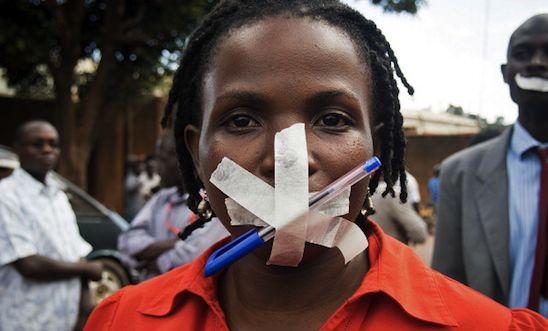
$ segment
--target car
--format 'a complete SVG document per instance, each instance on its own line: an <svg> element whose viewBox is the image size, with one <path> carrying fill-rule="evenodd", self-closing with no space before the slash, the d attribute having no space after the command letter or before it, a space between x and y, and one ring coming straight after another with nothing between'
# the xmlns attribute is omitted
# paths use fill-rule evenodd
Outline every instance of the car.
<svg viewBox="0 0 548 331"><path fill-rule="evenodd" d="M55 172L51 172L52 178L66 194L73 208L81 235L93 248L92 252L85 259L92 261L100 261L104 267L101 280L90 283L92 303L97 304L105 298L124 286L137 283L139 279L139 272L137 268L137 261L117 250L117 241L118 235L129 228L129 223L120 215L106 207L77 186ZM0 145L0 159L17 160L17 156L7 147Z"/></svg>

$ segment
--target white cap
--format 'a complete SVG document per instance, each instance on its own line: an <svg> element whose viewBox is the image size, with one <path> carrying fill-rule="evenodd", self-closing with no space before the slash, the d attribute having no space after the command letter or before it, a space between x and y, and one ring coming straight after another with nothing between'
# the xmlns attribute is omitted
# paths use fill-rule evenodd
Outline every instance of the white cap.
<svg viewBox="0 0 548 331"><path fill-rule="evenodd" d="M13 169L18 168L20 164L19 163L17 160L11 159L0 159L0 168L6 168Z"/></svg>

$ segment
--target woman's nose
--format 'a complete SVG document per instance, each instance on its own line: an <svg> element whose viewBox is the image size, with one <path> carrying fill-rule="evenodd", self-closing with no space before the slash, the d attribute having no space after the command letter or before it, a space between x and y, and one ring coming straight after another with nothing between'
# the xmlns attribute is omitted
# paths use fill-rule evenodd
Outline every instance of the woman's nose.
<svg viewBox="0 0 548 331"><path fill-rule="evenodd" d="M260 156L258 171L261 178L266 182L273 186L274 186L275 170L275 164L276 160L274 143L275 139L275 133L265 138L264 146ZM319 169L317 159L314 155L314 153L309 144L307 139L306 147L308 172L309 177L313 176Z"/></svg>
<svg viewBox="0 0 548 331"><path fill-rule="evenodd" d="M308 152L308 176L310 177L316 173L318 169L318 164L316 159L309 149Z"/></svg>
<svg viewBox="0 0 548 331"><path fill-rule="evenodd" d="M259 175L264 181L273 186L274 186L275 166L274 149L274 134L265 134L264 142L262 149L259 153L259 164L258 169Z"/></svg>

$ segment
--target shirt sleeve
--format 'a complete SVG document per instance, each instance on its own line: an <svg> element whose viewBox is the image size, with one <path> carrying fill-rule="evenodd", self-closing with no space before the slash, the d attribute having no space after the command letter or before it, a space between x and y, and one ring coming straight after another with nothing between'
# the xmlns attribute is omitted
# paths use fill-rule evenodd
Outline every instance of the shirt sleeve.
<svg viewBox="0 0 548 331"><path fill-rule="evenodd" d="M418 203L422 200L421 199L418 182L417 181L414 176L409 173L407 173L407 180L408 200L412 203Z"/></svg>
<svg viewBox="0 0 548 331"><path fill-rule="evenodd" d="M58 205L59 211L61 214L65 215L64 219L68 220L67 221L64 226L66 228L66 232L64 241L68 244L72 245L72 249L75 253L77 258L82 258L86 257L89 253L93 251L93 247L82 237L79 229L76 216L66 194L60 191L61 196L60 200L62 203ZM75 258L73 261L78 261Z"/></svg>
<svg viewBox="0 0 548 331"><path fill-rule="evenodd" d="M35 241L32 232L32 227L28 224L27 219L22 213L14 208L8 206L4 203L0 203L0 266L6 265L22 258L37 254L37 249L34 243Z"/></svg>
<svg viewBox="0 0 548 331"><path fill-rule="evenodd" d="M548 330L548 320L544 317L537 313L527 309L511 309L512 316L512 320L510 328L511 331L522 331L543 330Z"/></svg>
<svg viewBox="0 0 548 331"><path fill-rule="evenodd" d="M153 216L154 206L158 200L153 197L141 210L135 217L128 230L120 234L118 240L118 249L123 253L133 257L141 252L157 240L150 234L151 223Z"/></svg>

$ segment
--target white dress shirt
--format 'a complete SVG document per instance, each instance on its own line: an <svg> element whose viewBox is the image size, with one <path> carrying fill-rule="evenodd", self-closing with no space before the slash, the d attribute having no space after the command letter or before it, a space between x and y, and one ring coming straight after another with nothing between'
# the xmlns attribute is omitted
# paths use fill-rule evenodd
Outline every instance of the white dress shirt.
<svg viewBox="0 0 548 331"><path fill-rule="evenodd" d="M33 255L41 255L56 260L68 262L76 262L90 252L92 248L80 235L77 225L75 215L64 192L47 176L45 185L35 179L22 169L16 169L11 176L0 181L0 330L72 330L77 318L79 305L81 281L78 277L55 281L38 281L23 277L15 268L11 262Z"/></svg>

